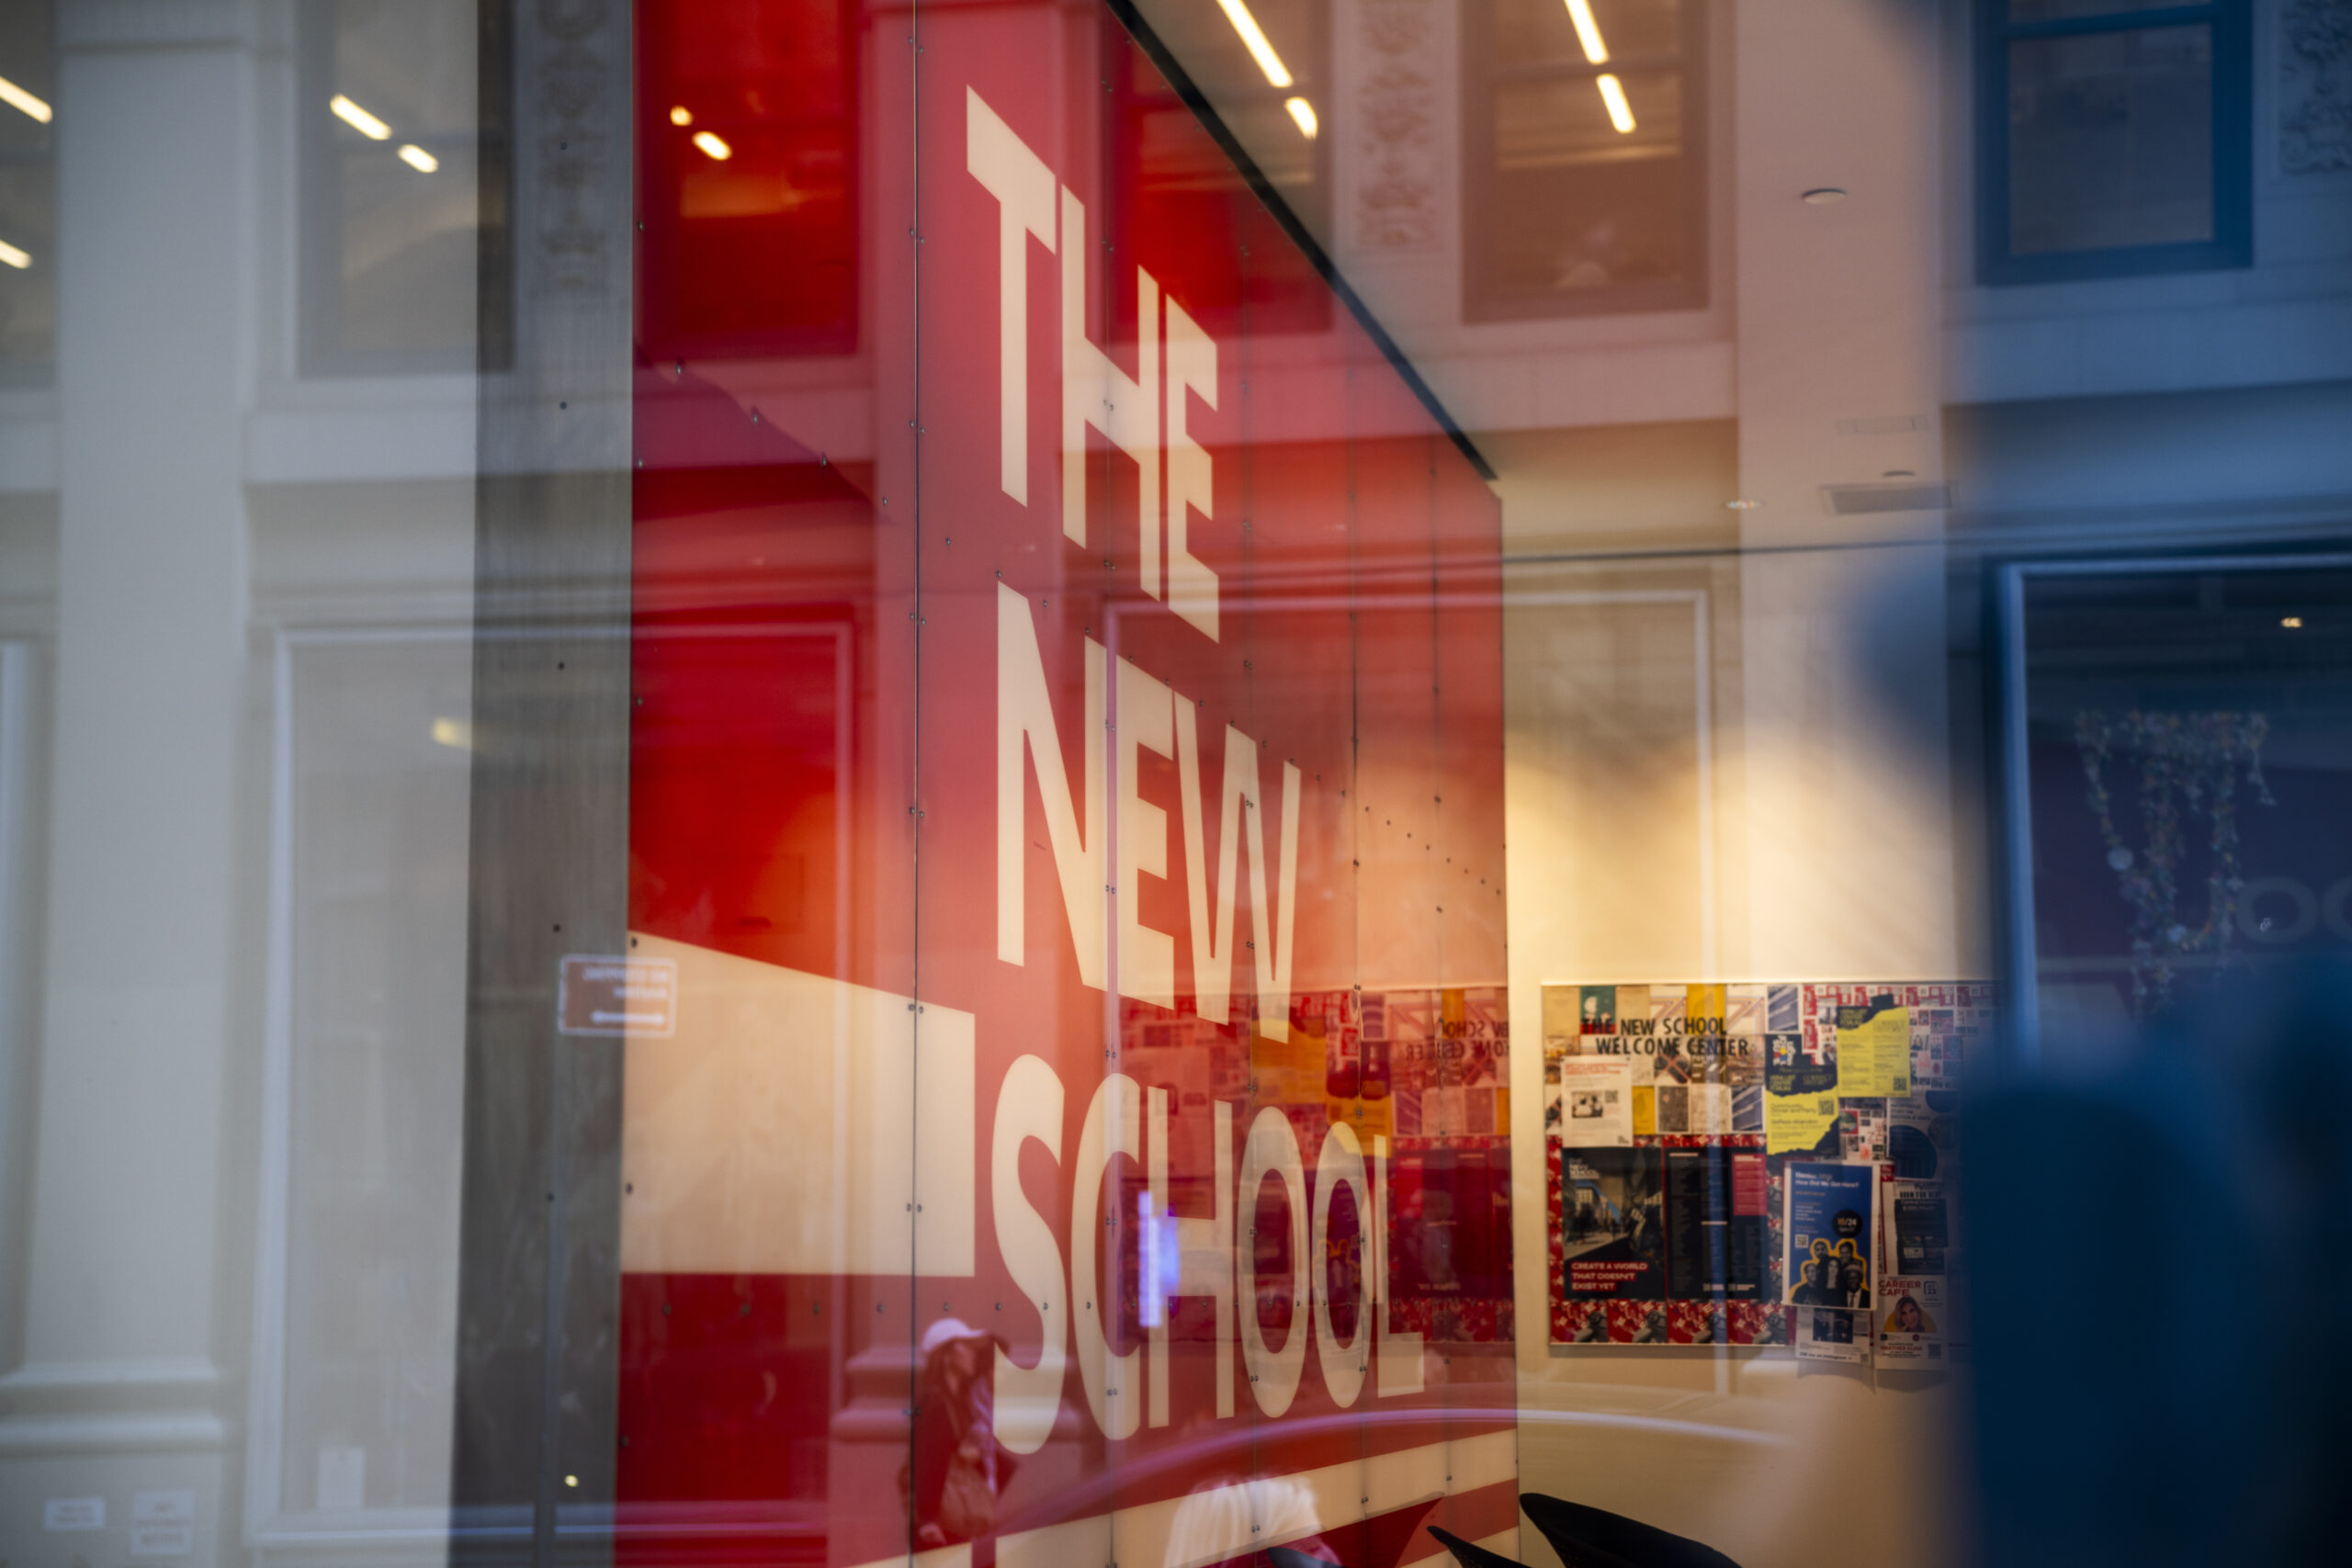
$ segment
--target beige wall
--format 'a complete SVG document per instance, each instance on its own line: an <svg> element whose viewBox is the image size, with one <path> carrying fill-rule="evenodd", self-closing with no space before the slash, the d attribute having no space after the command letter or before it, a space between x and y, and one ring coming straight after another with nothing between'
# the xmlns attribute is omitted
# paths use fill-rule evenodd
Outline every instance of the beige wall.
<svg viewBox="0 0 2352 1568"><path fill-rule="evenodd" d="M1505 502L1507 784L1511 1006L1514 1017L1514 1168L1521 1486L1623 1513L1715 1545L1748 1568L1961 1561L1952 1389L1941 1379L1794 1362L1788 1350L1602 1348L1555 1353L1548 1343L1540 994L1544 984L1801 978L1940 971L1961 961L1952 855L1939 848L1920 865L1919 838L1948 831L1948 808L1930 788L1944 768L1939 735L1924 758L1901 727L1859 725L1877 744L1863 755L1825 760L1787 714L1760 715L1743 675L1758 626L1824 624L1811 639L1809 681L1869 692L1870 671L1851 650L1870 641L1851 604L1756 604L1758 580L1738 551L1739 428L1713 422L1489 437ZM1878 862L1894 910L1859 905L1832 878L1750 875L1752 841L1827 836ZM1939 703L1944 618L1939 592L1911 637ZM1557 1561L1530 1527L1521 1554L1531 1564ZM1802 557L1790 590L1801 593L1821 566Z"/></svg>

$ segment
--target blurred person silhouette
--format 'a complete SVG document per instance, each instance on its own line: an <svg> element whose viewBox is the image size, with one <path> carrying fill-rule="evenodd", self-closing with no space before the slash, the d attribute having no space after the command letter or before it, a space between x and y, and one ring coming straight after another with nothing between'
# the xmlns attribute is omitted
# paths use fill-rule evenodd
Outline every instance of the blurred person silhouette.
<svg viewBox="0 0 2352 1568"><path fill-rule="evenodd" d="M995 1529L1000 1497L1016 1464L994 1438L992 1384L989 1372L996 1342L990 1336L956 1318L946 1317L933 1325L921 1342L912 1456L904 1481L918 1549L929 1549L976 1539Z"/></svg>
<svg viewBox="0 0 2352 1568"><path fill-rule="evenodd" d="M1619 1514L1540 1494L1526 1493L1519 1500L1528 1518L1568 1568L1739 1568L1732 1559L1703 1543Z"/></svg>
<svg viewBox="0 0 2352 1568"><path fill-rule="evenodd" d="M2352 1289L2352 1145L2345 1112L2352 1099L2352 968L2335 963L2229 980L2144 1028L2135 1054L2072 1071L2052 1066L1981 1091L1962 1122L1961 1190L1975 1251L1970 1271L1979 1553L1984 1562L2166 1565L2342 1562L2339 1471L2352 1449L2352 1348L2342 1335L2296 1332L2294 1326L2336 1321ZM2097 1334L2065 1334L2052 1325L2096 1322Z"/></svg>
<svg viewBox="0 0 2352 1568"><path fill-rule="evenodd" d="M1312 1487L1301 1475L1261 1476L1237 1483L1229 1479L1204 1483L1179 1503L1168 1531L1165 1562L1171 1568L1217 1562L1248 1554L1253 1543L1272 1538L1285 1539L1290 1549L1302 1556L1326 1562L1337 1562L1337 1553L1320 1539L1321 1524Z"/></svg>

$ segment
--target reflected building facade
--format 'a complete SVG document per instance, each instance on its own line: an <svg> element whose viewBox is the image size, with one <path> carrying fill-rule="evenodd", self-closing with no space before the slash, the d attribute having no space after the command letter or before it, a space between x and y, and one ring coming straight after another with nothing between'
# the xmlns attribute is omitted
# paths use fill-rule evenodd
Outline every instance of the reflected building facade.
<svg viewBox="0 0 2352 1568"><path fill-rule="evenodd" d="M1873 981L1996 986L2003 1013L1970 1068L2111 1062L2137 1025L2230 976L2352 942L2329 802L2344 744L2352 183L2342 7L2317 0L1109 0L894 6L831 0L28 0L0 22L0 1554L21 1563L514 1561L1224 1563L1285 1544L1340 1563L1444 1562L1426 1527L1548 1562L1517 1494L1555 1493L1758 1559L1968 1554L1952 1379L1797 1360L1792 1316L1676 1315L1667 1347L1552 1333L1561 1226L1632 1240L1625 1196L1558 1157L1547 991Z"/></svg>

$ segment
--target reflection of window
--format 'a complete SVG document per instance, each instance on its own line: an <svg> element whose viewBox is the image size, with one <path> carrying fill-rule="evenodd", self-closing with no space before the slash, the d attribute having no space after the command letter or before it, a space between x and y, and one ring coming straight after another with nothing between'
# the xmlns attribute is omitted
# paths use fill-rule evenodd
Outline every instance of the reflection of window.
<svg viewBox="0 0 2352 1568"><path fill-rule="evenodd" d="M1978 74L1979 234L1981 279L1996 284L2241 265L2251 262L2249 25L2246 0L2176 4L2162 0L1982 0Z"/></svg>
<svg viewBox="0 0 2352 1568"><path fill-rule="evenodd" d="M51 7L44 3L0 6L0 384L42 375L53 356L55 293L55 180L53 149L54 84Z"/></svg>
<svg viewBox="0 0 2352 1568"><path fill-rule="evenodd" d="M484 122L480 83L497 78L479 66L504 57L504 7L470 0L320 0L303 12L300 120L303 163L301 361L307 374L341 374L475 367L478 337L484 367L505 363L507 140L503 124ZM478 299L478 285L497 290L493 299Z"/></svg>
<svg viewBox="0 0 2352 1568"><path fill-rule="evenodd" d="M1706 295L1702 72L1703 0L1474 0L1465 9L1465 311L1474 319L1665 309L1702 305Z"/></svg>
<svg viewBox="0 0 2352 1568"><path fill-rule="evenodd" d="M2009 707L2005 716L2007 862L2029 871L2008 889L2017 971L2031 981L2019 998L2029 1044L2037 1034L2051 1061L2243 977L2290 964L2335 962L2352 942L2352 837L2343 829L2342 780L2352 768L2352 558L2338 554L2030 563L2005 569L1999 589Z"/></svg>
<svg viewBox="0 0 2352 1568"><path fill-rule="evenodd" d="M1189 293L1184 307L1211 333L1322 332L1329 325L1332 294L1308 258L1291 243L1250 245L1251 226L1265 216L1240 168L1200 130L1188 96L1130 37L1105 34L1104 76L1119 111L1108 124L1111 179L1102 194L1102 221L1114 247L1172 245L1247 257L1231 298ZM1196 55L1182 62L1219 85L1215 111L1261 174L1311 233L1322 229L1328 215L1328 159L1322 149L1323 8L1320 0L1261 0L1240 13L1259 27L1274 69L1267 72L1249 54L1236 28L1210 28ZM1102 296L1114 330L1125 341L1135 333L1135 295L1128 288L1113 288ZM1138 220L1149 224L1148 236L1136 232Z"/></svg>
<svg viewBox="0 0 2352 1568"><path fill-rule="evenodd" d="M292 632L280 643L274 741L281 792L272 799L271 998L263 1129L272 1220L260 1234L265 1402L251 1450L259 1529L286 1530L288 1518L367 1516L371 1527L426 1530L447 1503L450 1477L464 1055L472 642L463 630L401 626L378 632Z"/></svg>
<svg viewBox="0 0 2352 1568"><path fill-rule="evenodd" d="M1189 33L1184 64L1199 81L1215 84L1216 112L1284 199L1314 231L1325 231L1329 160L1324 132L1332 112L1326 71L1328 15L1327 0L1217 0L1223 22L1204 22ZM1153 168L1154 140L1146 138L1145 175L1161 175L1159 189L1179 188L1187 180L1176 171ZM1190 184L1212 185L1230 178L1230 172L1219 167L1189 172ZM1170 140L1179 144L1198 140L1179 135Z"/></svg>
<svg viewBox="0 0 2352 1568"><path fill-rule="evenodd" d="M639 8L638 114L641 199L646 218L639 294L645 348L654 359L840 354L856 347L859 307L858 87L861 28L852 0L707 0Z"/></svg>

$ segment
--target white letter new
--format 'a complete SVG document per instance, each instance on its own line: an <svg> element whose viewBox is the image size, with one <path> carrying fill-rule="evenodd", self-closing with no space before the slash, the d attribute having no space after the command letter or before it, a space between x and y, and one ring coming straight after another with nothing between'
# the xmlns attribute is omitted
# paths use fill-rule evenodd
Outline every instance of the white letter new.
<svg viewBox="0 0 2352 1568"><path fill-rule="evenodd" d="M1238 852L1245 843L1250 854L1249 886L1260 1032L1277 1041L1286 1041L1294 944L1301 772L1285 761L1277 879L1280 909L1269 908L1257 743L1232 726L1226 727L1217 869L1212 883L1204 848L1204 773L1194 709L1180 701L1174 708L1194 984L1201 1018L1222 1024L1230 1018ZM1209 911L1212 893L1216 901L1214 924Z"/></svg>
<svg viewBox="0 0 2352 1568"><path fill-rule="evenodd" d="M1106 658L1103 647L1090 637L1085 643L1083 829L1073 799L1034 624L1023 596L1000 583L997 649L998 956L1007 964L1024 964L1026 844L1023 756L1025 749L1039 784L1047 834L1082 983L1097 989L1103 987L1105 957L1103 850Z"/></svg>

